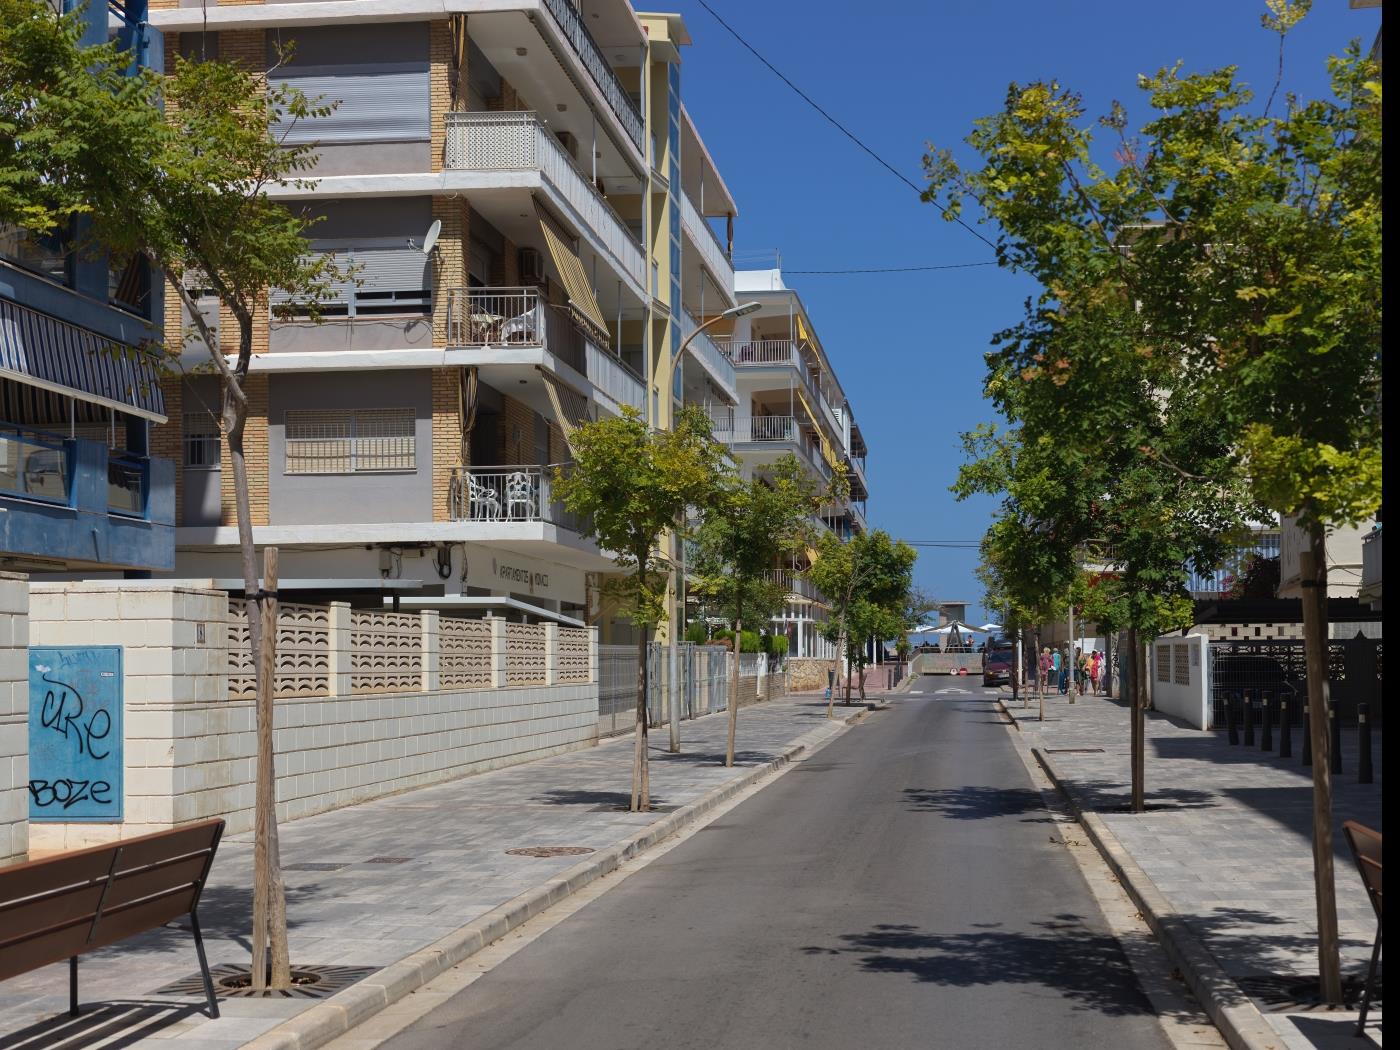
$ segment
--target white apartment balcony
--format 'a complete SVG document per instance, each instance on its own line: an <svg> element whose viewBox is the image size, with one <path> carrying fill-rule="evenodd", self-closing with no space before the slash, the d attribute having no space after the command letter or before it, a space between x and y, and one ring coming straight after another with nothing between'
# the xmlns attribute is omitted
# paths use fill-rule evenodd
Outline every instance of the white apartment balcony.
<svg viewBox="0 0 1400 1050"><path fill-rule="evenodd" d="M526 524L547 523L577 533L583 532L583 520L568 511L562 503L553 498L554 465L493 465L480 467L454 467L450 481L449 510L453 521L489 523L495 525L515 523Z"/></svg>
<svg viewBox="0 0 1400 1050"><path fill-rule="evenodd" d="M826 599L816 587L801 573L790 570L768 570L763 574L767 580L780 583L786 589L789 594L819 602L824 603Z"/></svg>
<svg viewBox="0 0 1400 1050"><path fill-rule="evenodd" d="M1358 597L1363 601L1369 602L1374 608L1380 608L1382 599L1382 530L1378 528L1367 534L1362 543L1362 558L1361 587Z"/></svg>
<svg viewBox="0 0 1400 1050"><path fill-rule="evenodd" d="M593 393L600 403L615 414L620 414L621 405L629 405L644 415L646 409L645 386L641 378L617 357L587 340L585 346L586 354L587 376L593 386Z"/></svg>
<svg viewBox="0 0 1400 1050"><path fill-rule="evenodd" d="M830 480L833 470L802 430L803 421L791 416L774 415L744 416L721 412L713 415L715 438L738 452L754 457L759 462L766 462L770 453L773 459L790 452L810 466L822 480Z"/></svg>
<svg viewBox="0 0 1400 1050"><path fill-rule="evenodd" d="M601 93L609 108L621 124L627 136L640 153L643 149L644 133L644 120L638 108L606 60L599 45L588 29L578 8L568 0L543 0L543 5L587 71L590 78Z"/></svg>
<svg viewBox="0 0 1400 1050"><path fill-rule="evenodd" d="M733 364L708 334L702 332L691 340L682 368L693 367L692 362L698 365L708 380L712 390L720 395L720 399L731 406L738 403L736 374ZM696 321L686 310L681 310L677 317L683 339L689 336L698 326ZM695 400L689 394L694 385L687 383L687 401Z"/></svg>
<svg viewBox="0 0 1400 1050"><path fill-rule="evenodd" d="M631 281L638 298L645 296L647 273L643 250L628 226L533 111L493 112L459 112L446 114L445 166L452 172L467 172L485 176L481 190L545 188L554 206L571 219L598 250L610 257L619 273Z"/></svg>
<svg viewBox="0 0 1400 1050"><path fill-rule="evenodd" d="M715 343L732 363L738 375L748 376L763 373L794 373L815 412L819 413L833 443L840 449L846 448L847 432L840 412L832 407L815 375L804 361L795 342L785 339L762 339L758 340L720 340Z"/></svg>
<svg viewBox="0 0 1400 1050"><path fill-rule="evenodd" d="M725 251L711 227L685 193L680 193L681 223L683 230L697 251L701 262L715 286L726 299L724 307L734 305L734 269Z"/></svg>

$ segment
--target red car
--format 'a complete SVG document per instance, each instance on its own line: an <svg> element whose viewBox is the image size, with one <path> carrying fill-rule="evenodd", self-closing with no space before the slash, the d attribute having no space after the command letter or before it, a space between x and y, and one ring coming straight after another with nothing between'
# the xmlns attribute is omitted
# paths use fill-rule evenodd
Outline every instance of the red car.
<svg viewBox="0 0 1400 1050"><path fill-rule="evenodd" d="M1015 651L1014 644L992 646L984 653L983 670L983 684L987 687L1010 683L1015 661Z"/></svg>

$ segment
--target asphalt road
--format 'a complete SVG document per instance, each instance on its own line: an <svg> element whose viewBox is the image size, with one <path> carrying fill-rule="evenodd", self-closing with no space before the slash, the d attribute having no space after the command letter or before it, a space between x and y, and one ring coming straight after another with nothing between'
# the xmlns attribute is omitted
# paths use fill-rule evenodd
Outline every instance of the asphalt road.
<svg viewBox="0 0 1400 1050"><path fill-rule="evenodd" d="M945 1048L1168 1048L1147 1002L1069 855L1051 840L1055 829L989 702L981 695L934 694L948 679L923 679L928 695L901 698L546 934L390 1041L391 1048L627 1050L631 1048Z"/></svg>

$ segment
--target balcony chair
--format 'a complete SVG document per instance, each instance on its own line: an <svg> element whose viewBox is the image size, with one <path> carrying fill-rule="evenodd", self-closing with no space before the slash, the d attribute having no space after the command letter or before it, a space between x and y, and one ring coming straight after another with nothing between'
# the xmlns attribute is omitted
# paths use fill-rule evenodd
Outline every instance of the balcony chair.
<svg viewBox="0 0 1400 1050"><path fill-rule="evenodd" d="M534 483L528 474L522 471L510 473L506 480L506 503L508 520L533 520L536 516L536 496ZM517 517L517 508L523 508L523 512Z"/></svg>
<svg viewBox="0 0 1400 1050"><path fill-rule="evenodd" d="M501 325L499 338L502 343L511 344L528 344L542 342L544 327L543 306L537 302L534 307L507 321Z"/></svg>
<svg viewBox="0 0 1400 1050"><path fill-rule="evenodd" d="M473 520L499 520L501 513L501 505L496 493L489 488L483 485L473 475L467 475L470 507L470 515Z"/></svg>

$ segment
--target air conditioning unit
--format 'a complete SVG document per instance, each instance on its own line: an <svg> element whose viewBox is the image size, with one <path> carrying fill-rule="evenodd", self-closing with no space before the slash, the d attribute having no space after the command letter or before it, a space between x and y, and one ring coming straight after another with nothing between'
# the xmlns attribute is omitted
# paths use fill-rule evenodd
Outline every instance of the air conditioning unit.
<svg viewBox="0 0 1400 1050"><path fill-rule="evenodd" d="M542 254L539 250L529 247L523 247L518 250L518 262L519 278L522 285L529 286L537 286L543 284L545 280L545 274Z"/></svg>
<svg viewBox="0 0 1400 1050"><path fill-rule="evenodd" d="M564 149L573 159L577 160L578 156L578 142L576 137L572 133L565 131L560 131L556 133L556 138L560 144Z"/></svg>

